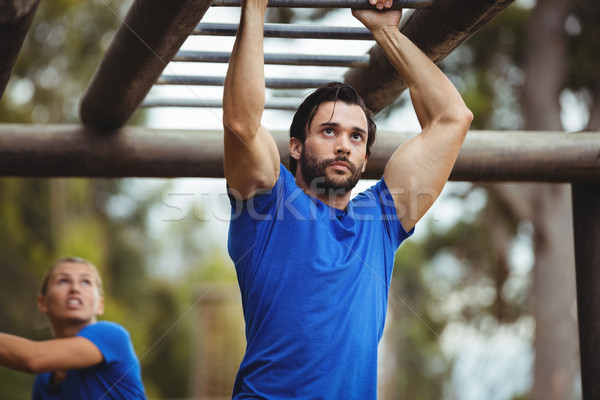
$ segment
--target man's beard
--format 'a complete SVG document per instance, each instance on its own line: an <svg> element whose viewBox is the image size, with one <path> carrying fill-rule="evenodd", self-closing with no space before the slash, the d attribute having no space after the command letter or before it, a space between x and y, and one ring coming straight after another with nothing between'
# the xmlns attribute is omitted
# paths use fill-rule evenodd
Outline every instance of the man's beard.
<svg viewBox="0 0 600 400"><path fill-rule="evenodd" d="M352 190L361 178L363 164L358 167L351 162L346 156L340 156L333 158L319 160L307 154L303 146L300 161L301 172L304 180L312 189L317 191L317 194L323 194L327 193L335 195L340 194L344 194ZM326 175L326 168L334 163L340 161L345 162L349 167L351 173L349 177L334 176L334 177Z"/></svg>

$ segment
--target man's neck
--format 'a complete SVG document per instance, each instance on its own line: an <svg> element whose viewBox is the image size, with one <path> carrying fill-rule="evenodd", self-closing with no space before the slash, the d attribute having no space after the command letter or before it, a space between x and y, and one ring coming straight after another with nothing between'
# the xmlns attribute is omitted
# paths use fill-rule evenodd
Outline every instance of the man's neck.
<svg viewBox="0 0 600 400"><path fill-rule="evenodd" d="M298 174L295 180L297 185L302 189L305 194L318 199L330 207L342 210L346 209L350 200L351 195L351 191L343 191L339 189L328 189L318 188L313 185L309 185L302 179L300 174Z"/></svg>

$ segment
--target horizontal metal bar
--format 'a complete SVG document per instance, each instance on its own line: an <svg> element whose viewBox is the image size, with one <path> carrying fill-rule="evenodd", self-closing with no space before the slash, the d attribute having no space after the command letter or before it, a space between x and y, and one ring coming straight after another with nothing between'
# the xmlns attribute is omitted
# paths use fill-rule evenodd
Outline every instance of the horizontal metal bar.
<svg viewBox="0 0 600 400"><path fill-rule="evenodd" d="M268 53L263 56L265 64L316 66L358 67L367 66L369 62L369 55L350 56L340 55L286 54ZM172 61L181 62L200 62L223 63L229 63L230 52L186 51L181 51L176 54Z"/></svg>
<svg viewBox="0 0 600 400"><path fill-rule="evenodd" d="M269 0L268 7L308 8L357 8L359 9L374 8L367 0ZM391 8L394 9L411 8L415 9L420 8L428 8L432 6L434 0L393 0ZM241 0L214 0L212 5L219 7L239 7L241 4Z"/></svg>
<svg viewBox="0 0 600 400"><path fill-rule="evenodd" d="M225 77L201 76L169 75L162 75L155 84L162 85L190 85L213 86L224 86ZM315 88L332 81L325 79L304 79L266 78L265 83L267 88L278 89L296 89Z"/></svg>
<svg viewBox="0 0 600 400"><path fill-rule="evenodd" d="M155 99L147 98L141 105L142 108L157 108L166 107L189 108L222 108L222 101L219 99L163 99L159 98ZM266 99L265 105L265 109L296 111L299 105L299 99L283 98Z"/></svg>
<svg viewBox="0 0 600 400"><path fill-rule="evenodd" d="M311 25L300 25L290 24L273 23L264 25L264 37L287 38L326 39L345 40L373 40L373 36L367 28L361 27L346 27ZM237 33L238 24L226 23L199 23L191 35L224 36L235 36Z"/></svg>
<svg viewBox="0 0 600 400"><path fill-rule="evenodd" d="M0 176L27 176L50 177L54 176L81 177L223 177L223 132L219 130L210 131L190 130L162 130L139 127L125 127L106 135L95 135L93 129L71 125L38 125L0 124ZM560 182L600 183L600 132L568 134L560 132L469 131L450 176L450 180L479 181ZM416 133L379 131L363 178L380 179L387 162L398 146L413 137ZM287 163L289 151L289 131L273 131L282 162Z"/></svg>

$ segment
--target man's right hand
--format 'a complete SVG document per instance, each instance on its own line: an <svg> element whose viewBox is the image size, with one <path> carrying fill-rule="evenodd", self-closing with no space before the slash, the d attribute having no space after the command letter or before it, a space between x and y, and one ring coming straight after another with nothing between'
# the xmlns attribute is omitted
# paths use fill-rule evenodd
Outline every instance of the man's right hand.
<svg viewBox="0 0 600 400"><path fill-rule="evenodd" d="M258 8L262 10L266 10L268 3L269 0L242 0L241 6L244 8L248 6L257 6Z"/></svg>

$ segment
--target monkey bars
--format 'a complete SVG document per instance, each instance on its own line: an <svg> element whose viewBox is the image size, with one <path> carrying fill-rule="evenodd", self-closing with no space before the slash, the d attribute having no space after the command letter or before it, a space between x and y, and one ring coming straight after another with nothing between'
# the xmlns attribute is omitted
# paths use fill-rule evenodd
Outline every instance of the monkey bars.
<svg viewBox="0 0 600 400"><path fill-rule="evenodd" d="M232 2L212 3L208 0L175 0L167 2L136 0L99 66L81 103L80 114L84 124L98 131L117 129L129 120L155 83L164 84L168 81L174 82L167 77L159 80L162 71L176 55L181 45L188 36L194 34L208 34L199 23L211 4L231 5L240 4ZM444 57L512 2L512 0L485 1L475 0L436 0L434 5L432 1L397 2L415 8L413 13L406 13L400 28L412 39L418 38L418 45L437 62ZM370 53L368 67L360 66L351 68L343 79L356 87L365 98L369 107L377 112L395 99L403 89L401 80L395 72L390 73L389 66L381 58L381 51L376 45ZM322 7L330 4L315 0L275 0L270 2L270 6ZM336 6L354 7L361 2L368 6L367 0L338 0ZM346 30L337 28L337 34L344 35L348 33L366 35L364 30ZM328 33L321 32L308 34L312 37L327 38ZM286 28L287 34L293 30L299 38L304 29ZM281 27L267 26L265 32ZM382 82L383 77L389 79L387 85ZM187 78L179 83L192 81ZM231 35L231 24L228 28Z"/></svg>

